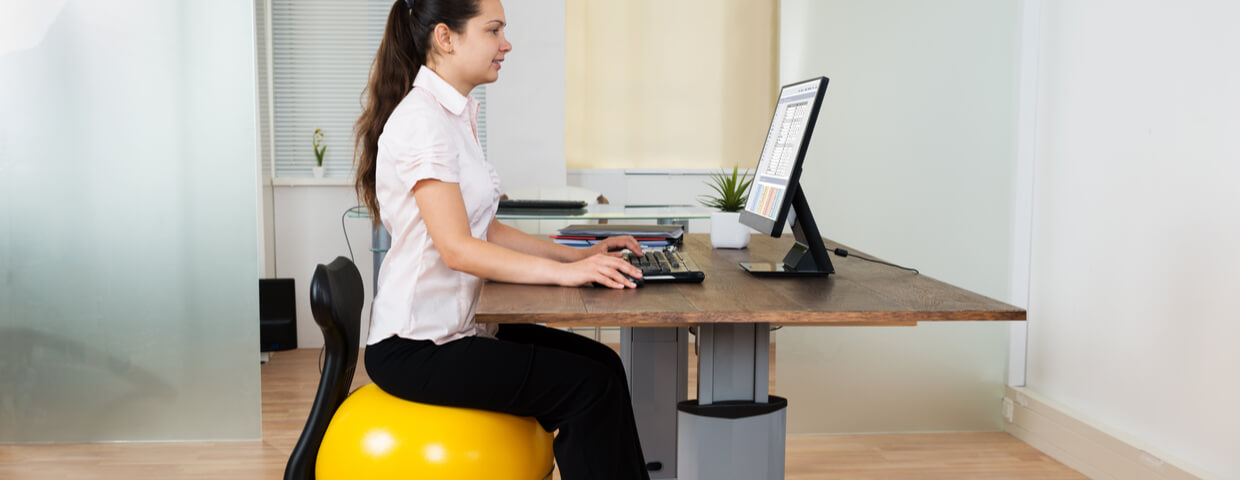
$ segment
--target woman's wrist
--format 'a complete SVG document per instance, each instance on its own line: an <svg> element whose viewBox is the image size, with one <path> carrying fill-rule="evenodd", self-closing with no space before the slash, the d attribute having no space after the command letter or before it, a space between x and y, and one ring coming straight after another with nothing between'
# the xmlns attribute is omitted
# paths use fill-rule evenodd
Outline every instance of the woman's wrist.
<svg viewBox="0 0 1240 480"><path fill-rule="evenodd" d="M559 284L566 274L564 269L568 263L544 258L539 263L534 269L536 280L530 283L553 285Z"/></svg>
<svg viewBox="0 0 1240 480"><path fill-rule="evenodd" d="M564 246L566 250L562 260L566 263L569 263L579 261L589 257L589 249L569 246Z"/></svg>

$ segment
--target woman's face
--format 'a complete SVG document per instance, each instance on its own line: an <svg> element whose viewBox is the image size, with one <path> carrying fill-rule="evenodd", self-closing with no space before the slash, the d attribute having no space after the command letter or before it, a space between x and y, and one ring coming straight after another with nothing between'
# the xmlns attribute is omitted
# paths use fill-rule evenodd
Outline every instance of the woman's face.
<svg viewBox="0 0 1240 480"><path fill-rule="evenodd" d="M512 50L512 46L505 37L506 20L504 10L500 0L478 0L479 14L468 21L465 27L465 32L457 38L458 42L453 62L458 69L461 79L474 85L478 85L495 82L498 78L499 70L506 54Z"/></svg>

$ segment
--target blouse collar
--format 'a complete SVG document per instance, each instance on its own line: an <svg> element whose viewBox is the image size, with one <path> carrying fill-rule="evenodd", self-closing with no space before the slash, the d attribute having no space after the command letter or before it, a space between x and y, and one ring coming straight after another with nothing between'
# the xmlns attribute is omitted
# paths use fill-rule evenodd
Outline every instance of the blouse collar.
<svg viewBox="0 0 1240 480"><path fill-rule="evenodd" d="M461 94L445 80L425 65L422 64L412 86L426 89L444 108L453 114L458 116L462 114L466 106L472 103L473 99Z"/></svg>

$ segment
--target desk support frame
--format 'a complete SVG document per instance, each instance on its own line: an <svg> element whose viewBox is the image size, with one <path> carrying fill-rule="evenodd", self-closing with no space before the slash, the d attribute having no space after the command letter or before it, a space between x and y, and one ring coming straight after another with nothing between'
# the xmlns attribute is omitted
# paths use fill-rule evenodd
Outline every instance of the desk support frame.
<svg viewBox="0 0 1240 480"><path fill-rule="evenodd" d="M698 326L698 342L700 347L698 373L698 404L705 405L726 401L748 401L758 403L767 403L769 396L769 363L770 325L766 323L743 323L739 324L705 324Z"/></svg>
<svg viewBox="0 0 1240 480"><path fill-rule="evenodd" d="M770 323L716 323L698 325L698 342L700 347L698 373L698 400L681 402L678 406L677 426L677 460L681 480L726 480L783 479L785 466L786 399L769 395Z"/></svg>
<svg viewBox="0 0 1240 480"><path fill-rule="evenodd" d="M625 367L632 400L632 405L644 456L652 479L676 479L678 470L677 446L678 432L678 405L688 397L688 327L669 327L643 328L623 327L621 331L621 358Z"/></svg>

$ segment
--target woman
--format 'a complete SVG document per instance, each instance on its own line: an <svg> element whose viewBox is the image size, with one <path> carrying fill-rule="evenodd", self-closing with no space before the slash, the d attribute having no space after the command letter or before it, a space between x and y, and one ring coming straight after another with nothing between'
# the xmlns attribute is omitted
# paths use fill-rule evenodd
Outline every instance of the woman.
<svg viewBox="0 0 1240 480"><path fill-rule="evenodd" d="M587 249L575 249L534 237L495 221L500 192L498 175L486 161L476 136L477 105L467 94L478 85L496 81L505 56L513 47L504 37L505 17L500 0L398 0L391 10L367 86L367 105L357 124L358 171L355 188L377 224L381 223L393 237L379 274L365 359L370 378L387 393L416 402L481 409L537 418L546 431L559 430L553 448L563 479L647 479L623 366L612 349L581 336L537 325L478 325L472 319L484 279L509 282L577 286L594 282L613 288L632 288L641 271L608 252L625 248L639 253L640 247L632 237L613 238Z"/></svg>

